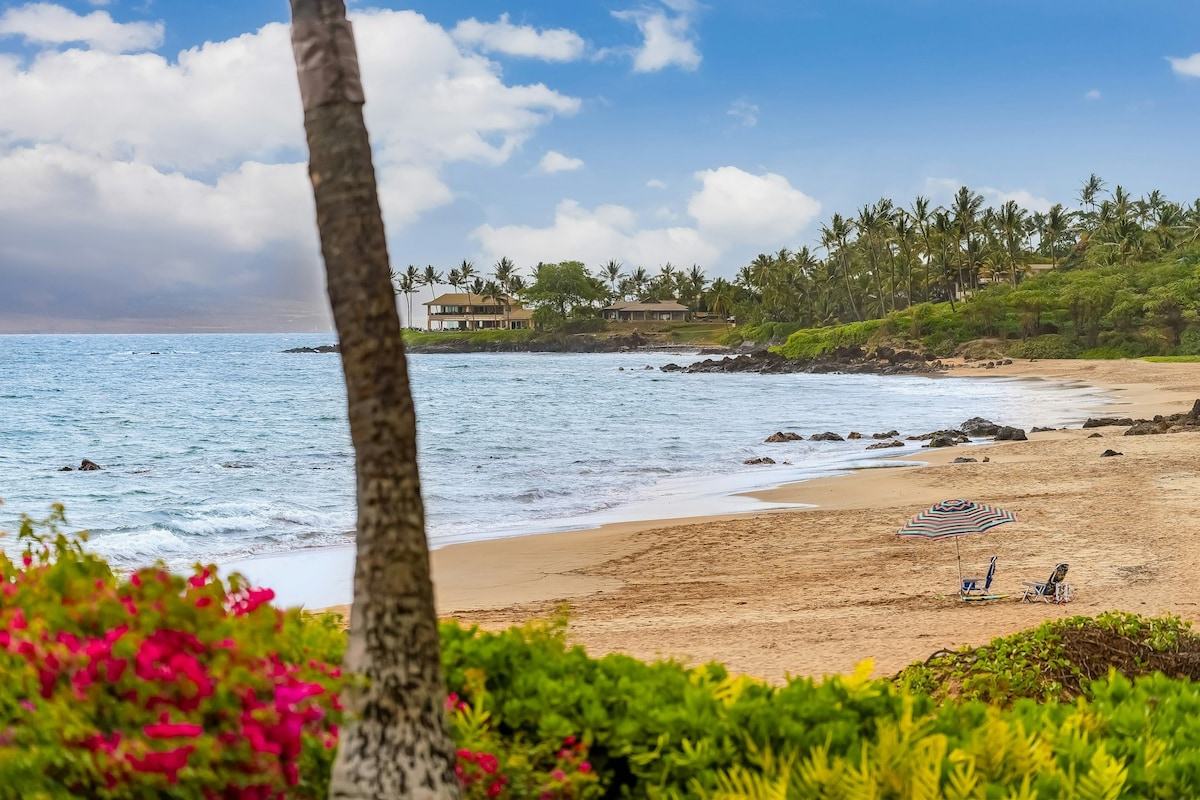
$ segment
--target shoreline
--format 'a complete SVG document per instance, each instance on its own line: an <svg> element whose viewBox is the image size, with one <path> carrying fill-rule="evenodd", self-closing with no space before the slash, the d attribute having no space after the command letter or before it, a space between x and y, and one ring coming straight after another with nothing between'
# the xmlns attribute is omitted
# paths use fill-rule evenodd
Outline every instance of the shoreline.
<svg viewBox="0 0 1200 800"><path fill-rule="evenodd" d="M1071 430L1032 434L1028 442L997 442L967 452L989 463L948 464L964 449L921 450L893 460L920 462L905 467L865 470L747 493L766 502L806 503L815 506L680 520L644 520L581 530L450 545L431 554L439 615L494 629L552 615L562 601L572 605L569 637L595 654L621 651L646 659L669 657L695 663L720 659L732 670L775 681L789 674L848 672L865 656L875 656L877 673L891 672L939 648L981 643L1048 618L1117 608L1151 614L1167 611L1200 621L1200 606L1185 600L1192 570L1200 563L1200 536L1200 478L1196 472L1200 436L1187 433L1115 438L1124 458L1101 459L1091 431ZM1058 561L1069 561L1078 600L1066 607L1012 603L962 605L952 595L958 580L955 559L935 544L897 542L894 532L901 522L932 502L961 494L1016 511L1020 522L1001 532L962 540L966 568L998 554L997 588L1004 593L1043 576ZM984 370L956 367L948 376L1062 380L1101 389L1110 400L1102 410L1137 417L1187 410L1200 391L1200 364L1037 361ZM1101 429L1108 440L1123 429Z"/></svg>

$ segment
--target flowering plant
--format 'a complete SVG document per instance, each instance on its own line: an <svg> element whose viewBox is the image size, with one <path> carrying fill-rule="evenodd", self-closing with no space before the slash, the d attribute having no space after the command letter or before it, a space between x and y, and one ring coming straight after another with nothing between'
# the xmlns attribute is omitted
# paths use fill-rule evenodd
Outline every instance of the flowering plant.
<svg viewBox="0 0 1200 800"><path fill-rule="evenodd" d="M334 621L275 609L271 590L248 587L237 574L222 582L211 567L197 567L191 577L174 576L159 566L118 577L104 560L83 550L84 535L66 536L58 530L65 518L60 505L42 522L23 518L18 538L25 546L18 562L0 552L0 722L0 787L18 787L22 797L70 795L112 799L155 796L209 800L265 800L269 798L313 798L325 796L341 716L337 698L344 638Z"/></svg>

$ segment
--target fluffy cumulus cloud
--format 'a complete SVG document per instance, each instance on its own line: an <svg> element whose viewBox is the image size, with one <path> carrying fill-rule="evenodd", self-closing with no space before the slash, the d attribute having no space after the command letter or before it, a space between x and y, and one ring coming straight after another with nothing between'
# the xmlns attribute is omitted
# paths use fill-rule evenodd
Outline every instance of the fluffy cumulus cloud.
<svg viewBox="0 0 1200 800"><path fill-rule="evenodd" d="M509 257L522 264L543 261L580 260L594 265L615 258L629 264L656 265L668 262L716 266L722 255L741 243L763 248L792 241L819 213L821 204L791 186L785 177L773 174L753 175L735 167L728 166L695 174L700 185L686 206L692 224L663 227L642 227L634 210L613 204L589 210L571 199L558 204L553 223L545 227L516 225L497 227L482 225L471 234L490 258ZM674 220L677 216L668 208L658 208L650 214L657 219Z"/></svg>
<svg viewBox="0 0 1200 800"><path fill-rule="evenodd" d="M574 171L582 168L585 164L581 159L570 157L556 151L551 150L546 153L540 161L538 168L540 172L550 174L567 171Z"/></svg>
<svg viewBox="0 0 1200 800"><path fill-rule="evenodd" d="M1016 201L1020 206L1030 211L1046 212L1054 205L1050 200L1037 196L1025 189L1006 190L988 186L970 188L983 196L985 206L999 207L1010 200ZM964 183L956 179L931 177L925 180L925 192L935 204L947 205Z"/></svg>
<svg viewBox="0 0 1200 800"><path fill-rule="evenodd" d="M673 66L689 71L698 69L702 59L696 43L696 36L693 28L698 10L697 0L661 0L661 5L612 12L617 19L636 24L643 37L643 43L633 52L633 64L635 72L655 72Z"/></svg>
<svg viewBox="0 0 1200 800"><path fill-rule="evenodd" d="M765 244L791 239L817 217L821 209L820 203L791 186L785 177L775 174L754 175L732 166L697 173L696 177L703 186L689 201L688 211L705 233L721 240Z"/></svg>
<svg viewBox="0 0 1200 800"><path fill-rule="evenodd" d="M172 59L148 51L158 40L124 38L88 21L105 12L80 15L59 7L36 4L6 11L5 30L46 46L26 60L0 55L0 286L0 320L39 314L67 319L210 316L259 320L258 328L280 326L263 315L296 320L323 315L324 303L304 156L302 117L286 25L270 24L253 33L185 50ZM454 198L442 177L443 166L461 161L500 165L553 115L575 113L580 102L541 85L506 85L495 62L463 50L445 30L410 11L365 11L354 14L383 210L392 231ZM57 38L29 22L48 12L67 20Z"/></svg>
<svg viewBox="0 0 1200 800"><path fill-rule="evenodd" d="M486 52L496 52L514 56L540 59L555 62L567 62L579 59L585 51L585 42L578 34L567 29L538 30L534 27L513 25L509 20L509 14L502 14L497 22L491 23L479 21L473 18L459 22L451 32L452 37L461 44Z"/></svg>
<svg viewBox="0 0 1200 800"><path fill-rule="evenodd" d="M1184 58L1167 57L1173 71L1181 75L1188 77L1200 77L1200 52Z"/></svg>
<svg viewBox="0 0 1200 800"><path fill-rule="evenodd" d="M48 3L34 3L8 9L0 18L0 36L18 36L35 45L74 43L81 43L99 51L117 53L153 49L161 45L164 32L163 24L142 22L118 23L106 11L96 11L86 15L79 15L61 6Z"/></svg>

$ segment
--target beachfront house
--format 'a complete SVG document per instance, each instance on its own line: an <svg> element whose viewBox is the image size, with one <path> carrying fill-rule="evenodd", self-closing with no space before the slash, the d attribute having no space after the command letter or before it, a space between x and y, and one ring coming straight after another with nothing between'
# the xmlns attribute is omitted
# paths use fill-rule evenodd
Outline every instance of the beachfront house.
<svg viewBox="0 0 1200 800"><path fill-rule="evenodd" d="M523 308L519 302L508 296L492 297L475 294L447 293L423 304L427 311L427 331L464 331L505 329L512 330L532 328L533 311Z"/></svg>
<svg viewBox="0 0 1200 800"><path fill-rule="evenodd" d="M603 309L604 318L613 321L686 321L688 317L688 310L686 306L674 301L659 301L657 302L623 302L614 304Z"/></svg>

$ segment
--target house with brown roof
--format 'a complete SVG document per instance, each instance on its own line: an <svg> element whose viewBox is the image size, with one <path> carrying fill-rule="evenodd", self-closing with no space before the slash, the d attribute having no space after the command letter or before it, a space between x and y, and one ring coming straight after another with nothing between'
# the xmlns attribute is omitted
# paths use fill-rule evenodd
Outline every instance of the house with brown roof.
<svg viewBox="0 0 1200 800"><path fill-rule="evenodd" d="M605 319L615 321L686 321L688 317L688 310L686 306L674 301L660 301L656 302L623 302L614 304L603 309L603 315Z"/></svg>
<svg viewBox="0 0 1200 800"><path fill-rule="evenodd" d="M443 331L506 330L529 329L533 327L533 311L523 308L519 302L508 296L488 297L475 294L447 293L422 304L427 308L427 331Z"/></svg>

